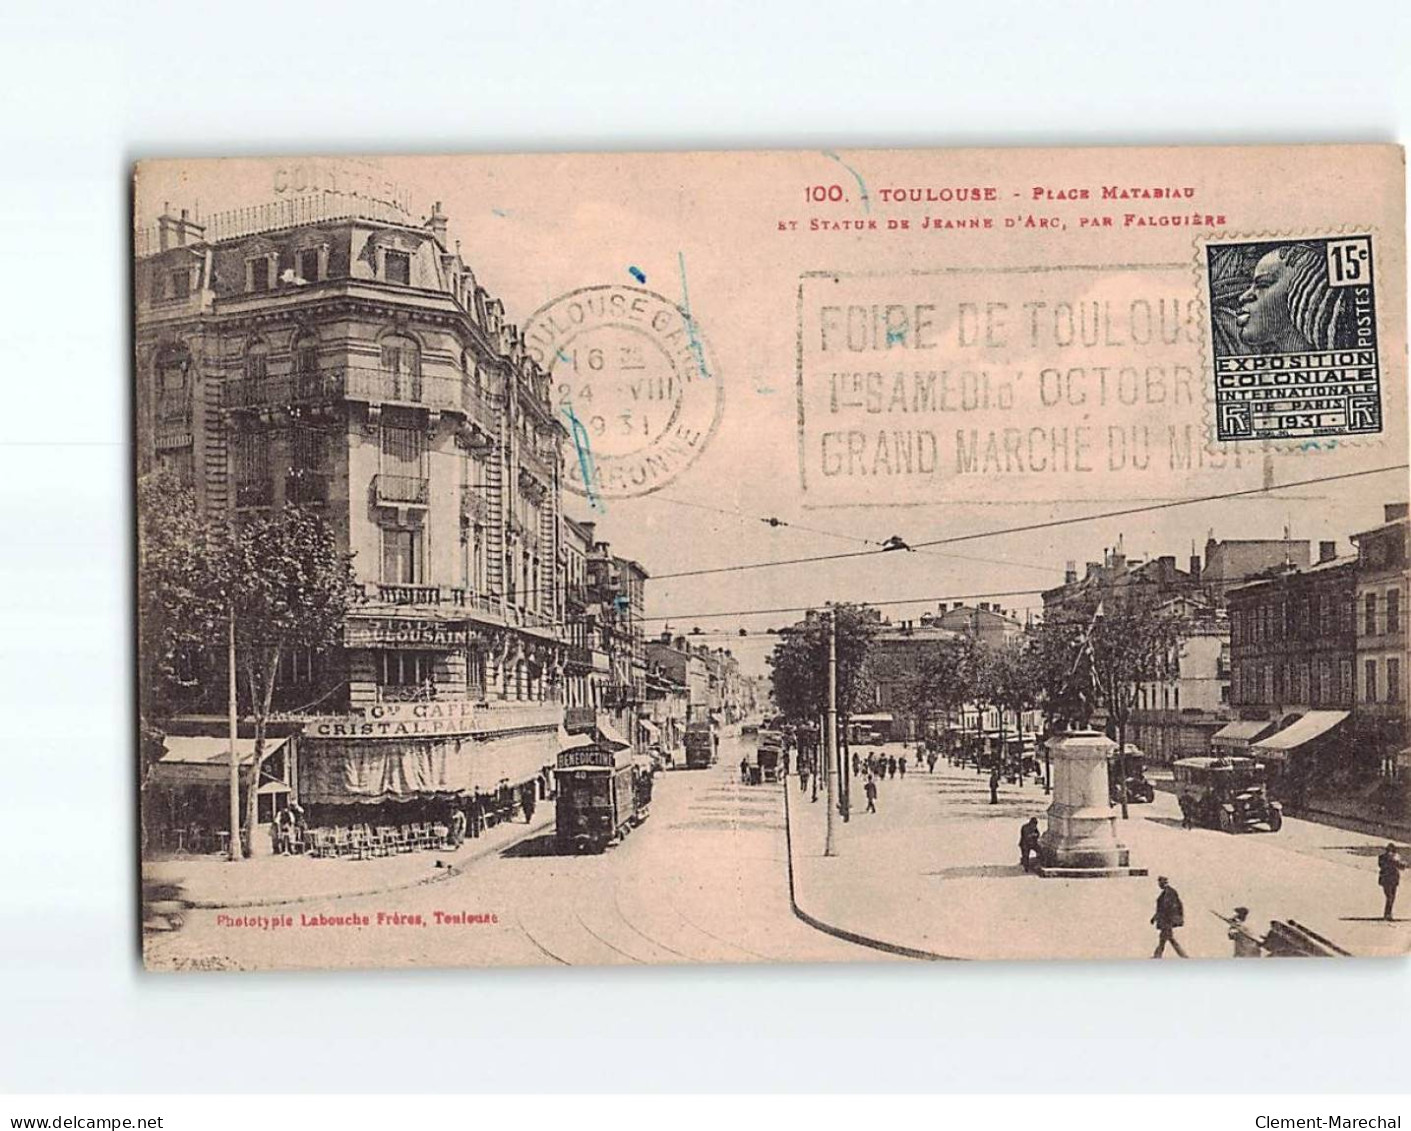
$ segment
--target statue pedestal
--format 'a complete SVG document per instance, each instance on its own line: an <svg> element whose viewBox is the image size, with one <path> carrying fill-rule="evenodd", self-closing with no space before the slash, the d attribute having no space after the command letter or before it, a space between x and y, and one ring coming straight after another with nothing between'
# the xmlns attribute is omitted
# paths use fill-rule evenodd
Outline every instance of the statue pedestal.
<svg viewBox="0 0 1411 1131"><path fill-rule="evenodd" d="M1116 744L1096 731L1073 731L1050 740L1052 767L1052 801L1047 813L1048 828L1041 838L1039 876L1081 878L1145 875L1147 870L1130 868L1130 850L1117 839L1117 815L1109 803L1108 757Z"/></svg>

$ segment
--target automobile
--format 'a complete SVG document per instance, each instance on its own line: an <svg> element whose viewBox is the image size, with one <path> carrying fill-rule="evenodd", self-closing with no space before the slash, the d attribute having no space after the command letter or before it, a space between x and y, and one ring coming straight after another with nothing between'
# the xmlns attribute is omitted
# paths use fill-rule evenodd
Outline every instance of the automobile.
<svg viewBox="0 0 1411 1131"><path fill-rule="evenodd" d="M1273 833L1282 827L1282 806L1268 798L1265 766L1253 758L1240 756L1182 758L1172 765L1178 792L1178 801L1184 817L1190 823L1234 833L1264 825Z"/></svg>
<svg viewBox="0 0 1411 1131"><path fill-rule="evenodd" d="M1146 779L1144 773L1144 756L1142 752L1132 747L1128 747L1125 754L1127 797L1128 803L1153 803L1155 798L1155 789L1151 782ZM1108 763L1110 800L1115 804L1121 802L1121 773L1118 757L1114 751Z"/></svg>

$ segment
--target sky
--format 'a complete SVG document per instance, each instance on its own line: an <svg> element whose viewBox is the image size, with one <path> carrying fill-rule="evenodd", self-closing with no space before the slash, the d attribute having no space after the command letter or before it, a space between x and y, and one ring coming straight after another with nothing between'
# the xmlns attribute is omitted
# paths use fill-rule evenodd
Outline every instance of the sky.
<svg viewBox="0 0 1411 1131"><path fill-rule="evenodd" d="M1094 561L1119 542L1130 559L1173 554L1182 568L1208 537L1332 540L1350 554L1349 534L1378 524L1383 503L1407 498L1405 472L965 541L949 546L750 569L740 566L877 549L890 537L912 544L1230 490L1242 490L1405 461L1393 448L1297 452L1244 449L1240 466L1134 476L1110 470L1087 480L995 475L902 491L876 481L831 493L801 486L798 381L803 272L837 268L911 268L965 262L1015 266L1121 256L1167 266L1190 257L1190 235L1155 236L1140 254L1097 237L1065 244L1008 242L883 243L865 233L785 239L774 226L782 216L809 217L794 186L831 183L884 184L1022 183L1035 179L1016 155L996 167L973 153L941 168L923 155L825 152L749 157L731 154L380 158L366 166L396 183L418 221L438 202L449 218L449 235L488 292L503 299L509 319L522 325L539 309L577 288L610 284L642 287L689 311L704 340L702 359L722 388L720 421L699 459L672 481L646 497L600 500L596 511L580 496L567 497L567 512L595 522L616 553L639 560L647 570L647 632L704 630L703 640L732 648L749 672L760 674L772 640L764 631L799 619L800 609L830 600L877 602L892 620L918 616L942 600L995 601L1020 615L1042 608L1039 591L1062 582L1065 563ZM138 173L136 223L150 225L165 203L209 215L289 195L293 180L318 177L319 163L287 158L153 163ZM921 280L902 297L999 296L1017 309L1021 299L1123 302L1127 279L1106 275L1075 283L1072 296L1042 291L1026 276L995 291L987 281ZM1271 192L1268 179L1253 189L1252 172L1210 189L1234 214ZM1193 293L1188 272L1150 273L1153 301ZM857 302L888 301L899 293L887 277L844 282ZM1203 166L1174 166L1163 181L1202 183ZM1311 208L1293 182L1275 210ZM993 363L1037 367L1046 359L1012 353ZM1140 420L1160 430L1166 410L1158 405ZM806 397L808 414L820 413L820 384ZM1075 170L1076 178L1112 175L1105 167ZM1398 395L1404 438L1404 380Z"/></svg>

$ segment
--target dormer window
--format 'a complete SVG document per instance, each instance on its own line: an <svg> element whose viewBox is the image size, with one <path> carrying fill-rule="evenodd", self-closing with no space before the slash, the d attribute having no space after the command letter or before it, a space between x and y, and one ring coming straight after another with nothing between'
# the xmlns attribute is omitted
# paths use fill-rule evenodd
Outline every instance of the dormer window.
<svg viewBox="0 0 1411 1131"><path fill-rule="evenodd" d="M305 282L317 282L325 279L327 252L325 247L313 247L300 250L297 254L296 269L298 278Z"/></svg>
<svg viewBox="0 0 1411 1131"><path fill-rule="evenodd" d="M388 249L385 251L384 268L384 273L386 281L403 285L410 285L410 266L411 258L410 253Z"/></svg>
<svg viewBox="0 0 1411 1131"><path fill-rule="evenodd" d="M274 283L276 257L272 255L264 255L246 259L246 291L252 293L260 293L272 290Z"/></svg>

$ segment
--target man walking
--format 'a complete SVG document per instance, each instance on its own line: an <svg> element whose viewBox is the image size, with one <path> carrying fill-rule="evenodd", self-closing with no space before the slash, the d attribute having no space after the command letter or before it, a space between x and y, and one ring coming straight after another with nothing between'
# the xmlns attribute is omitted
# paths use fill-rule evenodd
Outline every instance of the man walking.
<svg viewBox="0 0 1411 1131"><path fill-rule="evenodd" d="M1000 773L997 767L992 770L989 780L990 804L994 805L998 805L998 790L1000 782Z"/></svg>
<svg viewBox="0 0 1411 1131"><path fill-rule="evenodd" d="M898 773L901 778L904 779L907 768L907 763L905 757L903 756L898 759Z"/></svg>
<svg viewBox="0 0 1411 1131"><path fill-rule="evenodd" d="M1379 884L1383 891L1385 898L1383 917L1385 921L1392 921L1400 877L1400 872L1406 868L1406 863L1399 854L1395 843L1388 843L1385 849L1378 858Z"/></svg>
<svg viewBox="0 0 1411 1131"><path fill-rule="evenodd" d="M864 786L864 790L867 802L866 808L866 812L875 814L877 811L876 804L877 792L877 786L874 778L868 777Z"/></svg>
<svg viewBox="0 0 1411 1131"><path fill-rule="evenodd" d="M1158 959L1163 957L1168 942L1180 958L1188 957L1174 935L1174 930L1184 926L1183 906L1178 893L1165 876L1159 876L1157 880L1160 890L1151 922L1158 930L1158 943L1152 957Z"/></svg>

